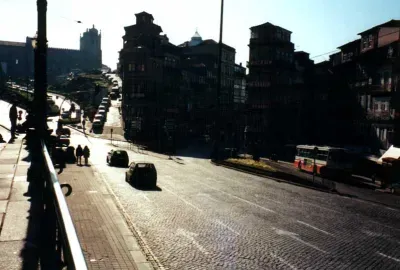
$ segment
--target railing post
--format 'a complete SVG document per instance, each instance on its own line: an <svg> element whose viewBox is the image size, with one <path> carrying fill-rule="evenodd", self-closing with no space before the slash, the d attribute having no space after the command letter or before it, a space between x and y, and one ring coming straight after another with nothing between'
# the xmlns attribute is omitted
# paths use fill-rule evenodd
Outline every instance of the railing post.
<svg viewBox="0 0 400 270"><path fill-rule="evenodd" d="M57 231L56 218L51 189L48 185L46 180L44 191L44 210L41 227L42 233L42 246L41 250L42 252L41 261L41 265L42 269L58 269L59 267L57 260L58 260L58 256L56 252L56 241Z"/></svg>

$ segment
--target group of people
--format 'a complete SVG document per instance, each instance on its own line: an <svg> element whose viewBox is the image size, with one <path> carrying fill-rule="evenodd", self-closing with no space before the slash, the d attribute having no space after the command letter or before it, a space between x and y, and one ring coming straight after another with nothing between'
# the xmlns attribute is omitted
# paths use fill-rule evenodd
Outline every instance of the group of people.
<svg viewBox="0 0 400 270"><path fill-rule="evenodd" d="M78 145L75 152L77 159L77 163L78 165L82 165L82 156L84 157L85 165L86 166L88 166L88 159L90 155L90 151L88 147L89 146L86 146L82 149L81 145Z"/></svg>

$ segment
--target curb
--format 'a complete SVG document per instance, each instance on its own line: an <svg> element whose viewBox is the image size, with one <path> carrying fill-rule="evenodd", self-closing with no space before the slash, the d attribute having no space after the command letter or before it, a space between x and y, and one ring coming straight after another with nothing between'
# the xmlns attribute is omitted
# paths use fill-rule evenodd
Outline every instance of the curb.
<svg viewBox="0 0 400 270"><path fill-rule="evenodd" d="M148 152L146 153L140 153L143 154L148 155L162 159L169 159L169 155L168 157L167 155L154 152L148 150L144 150ZM71 126L69 125L65 125L69 128L73 129L78 132L82 133L82 134L92 138L100 139L105 140L111 140L108 138L103 138L94 136L89 133L85 133L81 130ZM127 143L131 143L128 141L124 140L112 139L112 141L122 142ZM154 154L149 154L151 153L156 153Z"/></svg>
<svg viewBox="0 0 400 270"><path fill-rule="evenodd" d="M157 269L164 270L164 268L161 263L154 254L149 247L147 243L143 238L142 235L135 225L111 187L101 172L96 169L94 165L90 163L94 174L99 176L104 183L108 191L112 197L115 203L117 208L120 212L122 216L125 220L127 226L131 232L141 250L141 252L146 259L146 262L136 262L134 257L131 255L137 266L139 270L143 268L140 267L141 264L151 264L151 269L145 268L149 270L153 269L153 270ZM129 246L127 241L124 242Z"/></svg>
<svg viewBox="0 0 400 270"><path fill-rule="evenodd" d="M297 186L323 192L325 193L336 194L336 195L349 198L366 202L398 210L400 210L400 206L395 206L391 205L381 202L365 199L359 197L355 195L348 194L339 192L336 189L332 190L315 187L304 185L275 177L261 174L236 168L235 167L217 163L217 162L212 161L210 162L216 166L221 166L230 169L250 174L274 180L278 182L281 182Z"/></svg>
<svg viewBox="0 0 400 270"><path fill-rule="evenodd" d="M0 127L1 127L9 131L11 130L7 127L1 124L0 123Z"/></svg>
<svg viewBox="0 0 400 270"><path fill-rule="evenodd" d="M211 163L217 166L220 166L234 170L250 174L274 180L278 182L281 182L297 186L315 190L327 193L336 194L340 194L335 190L333 190L321 188L305 185L298 183L279 178L276 177L271 175L254 172L247 170L245 170L231 166L224 164L219 163L211 160Z"/></svg>

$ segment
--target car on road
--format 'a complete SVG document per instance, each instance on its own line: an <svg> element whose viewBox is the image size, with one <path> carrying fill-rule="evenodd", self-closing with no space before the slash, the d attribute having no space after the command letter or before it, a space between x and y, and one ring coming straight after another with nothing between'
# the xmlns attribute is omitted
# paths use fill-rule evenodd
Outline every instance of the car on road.
<svg viewBox="0 0 400 270"><path fill-rule="evenodd" d="M106 162L111 166L117 166L128 167L129 163L129 157L126 151L124 150L111 150L107 155Z"/></svg>
<svg viewBox="0 0 400 270"><path fill-rule="evenodd" d="M98 130L102 129L103 125L103 122L101 120L97 120L97 119L93 121L92 125L92 129L94 130Z"/></svg>
<svg viewBox="0 0 400 270"><path fill-rule="evenodd" d="M131 183L135 186L139 187L143 186L150 187L156 187L157 185L157 172L154 164L149 162L132 162L129 166L129 168L125 174L125 181Z"/></svg>
<svg viewBox="0 0 400 270"><path fill-rule="evenodd" d="M102 123L106 122L103 120L105 120L103 115L97 113L94 117L94 121L97 120L101 121Z"/></svg>
<svg viewBox="0 0 400 270"><path fill-rule="evenodd" d="M102 109L99 109L97 113L98 114L102 115L104 120L104 122L105 122L107 118L107 114L106 110Z"/></svg>
<svg viewBox="0 0 400 270"><path fill-rule="evenodd" d="M69 128L63 127L64 128L57 129L56 132L57 135L70 137L71 136L71 132Z"/></svg>
<svg viewBox="0 0 400 270"><path fill-rule="evenodd" d="M61 115L62 118L65 119L70 118L70 112L68 111L64 111Z"/></svg>

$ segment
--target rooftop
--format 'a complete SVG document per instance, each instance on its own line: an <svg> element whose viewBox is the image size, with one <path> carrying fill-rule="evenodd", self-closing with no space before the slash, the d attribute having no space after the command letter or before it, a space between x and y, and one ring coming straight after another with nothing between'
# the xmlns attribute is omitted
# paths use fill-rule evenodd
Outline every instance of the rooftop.
<svg viewBox="0 0 400 270"><path fill-rule="evenodd" d="M5 41L1 41L0 39L0 45L5 46L12 46L21 47L25 47L26 43L21 42Z"/></svg>
<svg viewBox="0 0 400 270"><path fill-rule="evenodd" d="M360 43L360 39L355 39L357 40L354 40L338 47L338 49L342 49L349 46L358 46Z"/></svg>
<svg viewBox="0 0 400 270"><path fill-rule="evenodd" d="M358 35L362 35L366 33L370 32L376 29L384 27L400 27L400 20L393 20L393 19L391 20L386 22L382 24L378 25L375 26L362 32L358 33Z"/></svg>
<svg viewBox="0 0 400 270"><path fill-rule="evenodd" d="M255 26L254 26L249 29L253 30L255 28L268 27L272 27L281 29L290 32L288 33L292 33L292 32L286 29L279 26L273 24L269 22L268 22Z"/></svg>
<svg viewBox="0 0 400 270"><path fill-rule="evenodd" d="M144 11L136 14L134 15L137 17L141 15L145 15L149 17L154 20L154 16L153 18L152 14L148 13Z"/></svg>

